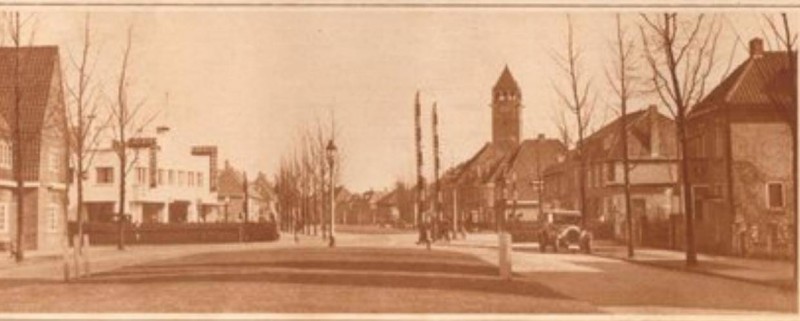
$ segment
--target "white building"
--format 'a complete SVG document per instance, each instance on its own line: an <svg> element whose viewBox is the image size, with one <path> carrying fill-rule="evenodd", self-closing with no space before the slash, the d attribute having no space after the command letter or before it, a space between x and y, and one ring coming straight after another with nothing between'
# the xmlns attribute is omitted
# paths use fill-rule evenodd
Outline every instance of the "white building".
<svg viewBox="0 0 800 321"><path fill-rule="evenodd" d="M125 176L127 189L125 214L135 223L147 223L204 222L206 217L216 216L219 208L216 186L216 149L212 147L215 155L197 155L191 146L173 137L167 128L161 127L152 135L129 140L129 173ZM110 143L96 150L92 165L86 174L84 199L89 221L102 222L113 221L118 210L120 175L118 156L112 148Z"/></svg>

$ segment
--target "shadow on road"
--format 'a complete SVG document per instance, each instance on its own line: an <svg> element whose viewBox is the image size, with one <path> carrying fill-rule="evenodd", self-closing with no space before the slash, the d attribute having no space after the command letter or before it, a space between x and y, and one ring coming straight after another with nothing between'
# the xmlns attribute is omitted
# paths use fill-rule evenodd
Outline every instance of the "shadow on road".
<svg viewBox="0 0 800 321"><path fill-rule="evenodd" d="M130 267L94 275L80 282L88 284L133 284L191 282L253 282L342 286L430 289L454 291L474 291L487 293L519 295L541 298L566 299L570 298L536 282L525 280L506 281L499 278L495 267L476 258L458 253L417 249L390 250L373 248L344 248L328 249L306 248L307 249L257 251L251 252L206 254Z"/></svg>

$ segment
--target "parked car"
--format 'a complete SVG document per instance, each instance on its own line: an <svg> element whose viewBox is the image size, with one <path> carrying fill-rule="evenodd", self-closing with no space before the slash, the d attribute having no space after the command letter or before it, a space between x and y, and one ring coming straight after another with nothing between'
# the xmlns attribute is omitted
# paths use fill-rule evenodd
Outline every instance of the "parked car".
<svg viewBox="0 0 800 321"><path fill-rule="evenodd" d="M540 214L539 220L541 224L538 234L539 247L541 252L546 252L548 247L552 247L553 252L557 252L561 249L566 250L576 247L581 251L587 253L591 252L592 233L580 227L582 216L579 211L565 210L550 210Z"/></svg>

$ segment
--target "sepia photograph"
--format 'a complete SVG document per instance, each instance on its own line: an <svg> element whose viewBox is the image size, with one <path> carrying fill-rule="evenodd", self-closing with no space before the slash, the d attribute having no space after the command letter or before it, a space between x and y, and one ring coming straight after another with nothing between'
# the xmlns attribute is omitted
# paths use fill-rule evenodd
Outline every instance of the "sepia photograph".
<svg viewBox="0 0 800 321"><path fill-rule="evenodd" d="M141 1L80 3L57 0L0 4L0 319L139 319L166 318L456 320L719 318L798 319L797 61L800 7L790 2L641 2L606 1L320 2Z"/></svg>

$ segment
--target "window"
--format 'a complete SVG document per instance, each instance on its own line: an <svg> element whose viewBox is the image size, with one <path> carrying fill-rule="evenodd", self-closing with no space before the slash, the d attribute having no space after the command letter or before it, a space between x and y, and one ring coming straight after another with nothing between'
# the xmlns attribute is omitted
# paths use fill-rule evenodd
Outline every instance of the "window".
<svg viewBox="0 0 800 321"><path fill-rule="evenodd" d="M159 168L157 176L158 185L163 185L164 183L164 170Z"/></svg>
<svg viewBox="0 0 800 321"><path fill-rule="evenodd" d="M696 150L696 158L701 159L706 157L706 146L705 142L707 139L707 135L704 134L696 138L694 142Z"/></svg>
<svg viewBox="0 0 800 321"><path fill-rule="evenodd" d="M97 167L96 170L96 180L98 184L109 184L113 183L114 179L113 172L113 168L111 167Z"/></svg>
<svg viewBox="0 0 800 321"><path fill-rule="evenodd" d="M49 169L51 173L58 173L60 170L61 164L60 155L60 151L56 148L51 148L49 151Z"/></svg>
<svg viewBox="0 0 800 321"><path fill-rule="evenodd" d="M49 232L53 232L57 231L58 223L58 205L56 204L52 204L48 207L47 214L47 229Z"/></svg>
<svg viewBox="0 0 800 321"><path fill-rule="evenodd" d="M147 182L147 168L145 167L137 167L136 172L137 183L142 184L146 184Z"/></svg>
<svg viewBox="0 0 800 321"><path fill-rule="evenodd" d="M203 173L199 172L197 174L197 185L201 187L204 185L203 178Z"/></svg>
<svg viewBox="0 0 800 321"><path fill-rule="evenodd" d="M173 170L169 170L168 173L168 184L170 185L174 185L175 183L175 171Z"/></svg>
<svg viewBox="0 0 800 321"><path fill-rule="evenodd" d="M607 178L607 181L611 182L615 181L615 174L616 176L615 169L615 163L613 162L609 162L611 163L608 163L606 174Z"/></svg>
<svg viewBox="0 0 800 321"><path fill-rule="evenodd" d="M178 174L178 185L180 186L184 186L186 181L185 179L186 173L183 171L179 171Z"/></svg>
<svg viewBox="0 0 800 321"><path fill-rule="evenodd" d="M716 143L715 141L716 146L715 150L717 153L717 157L722 159L725 155L724 150L725 152L725 127L721 125L717 127L716 139Z"/></svg>
<svg viewBox="0 0 800 321"><path fill-rule="evenodd" d="M13 155L11 143L7 141L3 140L4 141L0 141L0 168L7 169L11 169L13 162Z"/></svg>
<svg viewBox="0 0 800 321"><path fill-rule="evenodd" d="M703 141L705 156L710 157L715 157L718 153L716 149L715 143L717 139L716 136L716 130L713 128L708 131L707 135L703 135Z"/></svg>
<svg viewBox="0 0 800 321"><path fill-rule="evenodd" d="M602 163L599 163L596 165L597 169L597 185L598 187L602 187L603 186L603 182L604 172L603 173L604 167Z"/></svg>
<svg viewBox="0 0 800 321"><path fill-rule="evenodd" d="M767 200L768 208L773 209L779 209L785 207L784 196L784 188L783 183L779 183L767 183Z"/></svg>
<svg viewBox="0 0 800 321"><path fill-rule="evenodd" d="M1 204L0 205L0 232L8 232L9 226L9 221L8 204L3 203Z"/></svg>
<svg viewBox="0 0 800 321"><path fill-rule="evenodd" d="M188 171L188 186L192 187L193 186L195 185L195 173L190 171L189 173Z"/></svg>

